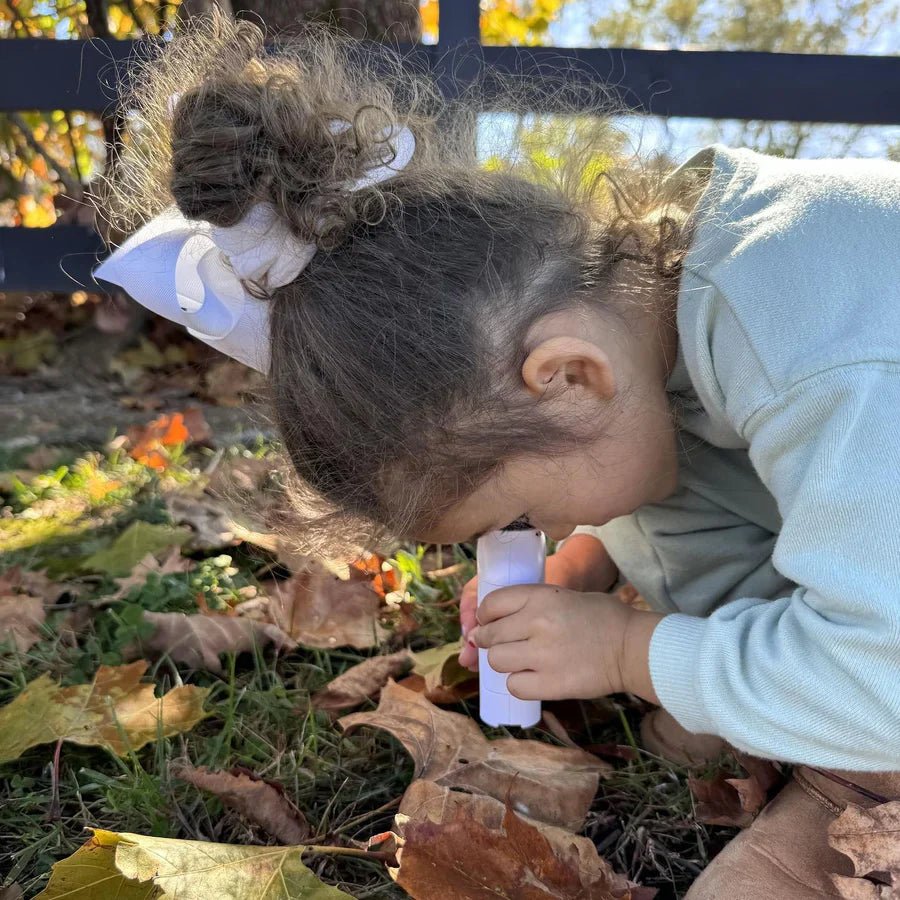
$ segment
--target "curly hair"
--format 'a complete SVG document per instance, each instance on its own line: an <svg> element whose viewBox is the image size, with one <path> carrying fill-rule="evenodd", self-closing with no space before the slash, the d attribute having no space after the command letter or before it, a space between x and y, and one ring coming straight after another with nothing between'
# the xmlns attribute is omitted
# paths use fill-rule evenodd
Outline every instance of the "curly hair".
<svg viewBox="0 0 900 900"><path fill-rule="evenodd" d="M186 217L225 226L237 223L256 202L271 202L297 237L317 245L318 253L295 281L266 294L272 308L270 388L273 410L292 468L298 540L307 550L331 550L388 534L414 536L514 456L550 453L573 441L548 418L540 401L512 390L525 357L524 336L538 317L579 304L605 304L623 258L631 260L645 276L634 292L635 303L653 295L660 280L677 276L684 245L685 210L664 179L672 165L629 157L611 117L620 111L601 87L576 101L578 112L550 166L540 153L513 152L480 166L474 138L480 115L489 108L477 86L450 104L432 79L417 73L397 54L310 27L271 47L257 25L216 15L194 23L141 62L124 103L130 128L102 202L114 225L126 233L174 202ZM368 169L383 151L385 128L410 127L416 138L415 156L399 176L361 190L343 187ZM516 82L505 82L503 109L518 109ZM350 124L342 131L329 127L337 119ZM563 96L561 85L548 82L547 89Z"/></svg>

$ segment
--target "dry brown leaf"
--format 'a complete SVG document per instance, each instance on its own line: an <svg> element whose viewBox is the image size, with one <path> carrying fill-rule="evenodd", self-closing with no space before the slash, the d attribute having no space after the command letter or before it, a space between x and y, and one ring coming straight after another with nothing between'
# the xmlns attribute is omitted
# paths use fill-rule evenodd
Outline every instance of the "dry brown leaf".
<svg viewBox="0 0 900 900"><path fill-rule="evenodd" d="M198 669L204 669L217 674L223 671L219 656L223 652L239 653L249 651L256 645L262 645L272 642L278 650L295 648L296 644L276 626L239 616L144 612L143 620L155 627L154 634L140 640L140 646L131 646L124 651L127 657L148 654L168 654L173 660Z"/></svg>
<svg viewBox="0 0 900 900"><path fill-rule="evenodd" d="M21 887L18 884L14 883L4 887L0 887L0 900L22 900L24 895Z"/></svg>
<svg viewBox="0 0 900 900"><path fill-rule="evenodd" d="M11 596L0 596L0 653L5 646L15 646L20 653L25 653L42 638L42 625L46 619L41 598L22 595Z"/></svg>
<svg viewBox="0 0 900 900"><path fill-rule="evenodd" d="M247 395L254 396L259 395L265 387L265 379L262 374L249 367L232 360L224 359L209 366L204 375L203 393L206 398L221 406L236 407L245 404Z"/></svg>
<svg viewBox="0 0 900 900"><path fill-rule="evenodd" d="M426 780L415 781L406 792L395 824L403 839L397 854L399 866L389 872L414 900L495 900L638 900L630 882L599 856L592 841L556 827L526 822L497 799L451 791ZM654 893L644 891L640 896L648 900Z"/></svg>
<svg viewBox="0 0 900 900"><path fill-rule="evenodd" d="M735 757L749 774L746 778L727 777L725 772L717 772L712 779L688 778L690 789L696 800L696 818L703 823L735 827L747 827L767 802L769 791L782 781L782 775L772 762L760 759L735 751Z"/></svg>
<svg viewBox="0 0 900 900"><path fill-rule="evenodd" d="M7 596L15 594L22 594L41 598L45 602L49 604L55 603L62 594L73 590L70 585L54 581L42 571L24 570L16 565L0 574L0 596Z"/></svg>
<svg viewBox="0 0 900 900"><path fill-rule="evenodd" d="M414 654L405 649L392 654L370 658L352 667L334 679L324 688L311 697L311 703L315 708L330 711L342 710L355 706L376 695L390 678L395 678L409 668L414 663Z"/></svg>
<svg viewBox="0 0 900 900"><path fill-rule="evenodd" d="M24 570L17 566L0 573L0 646L14 646L23 654L42 638L42 626L45 620L44 604L53 604L69 587L51 580L44 572Z"/></svg>
<svg viewBox="0 0 900 900"><path fill-rule="evenodd" d="M60 449L45 445L41 445L27 454L24 458L25 462L30 469L42 472L55 467L60 459L61 455Z"/></svg>
<svg viewBox="0 0 900 900"><path fill-rule="evenodd" d="M283 843L289 845L302 844L308 840L311 832L307 820L278 787L249 773L240 771L211 771L205 766L195 767L187 763L173 765L172 771L175 776L219 797L224 804Z"/></svg>
<svg viewBox="0 0 900 900"><path fill-rule="evenodd" d="M581 828L598 786L599 777L613 771L610 765L580 750L552 746L541 742L510 738L488 741L474 721L468 716L439 709L424 697L391 681L382 690L377 711L351 714L337 721L346 732L360 726L371 726L388 731L403 744L415 761L415 776L448 787L458 787L509 802L518 813L575 831Z"/></svg>
<svg viewBox="0 0 900 900"><path fill-rule="evenodd" d="M833 876L840 897L850 900L896 900L900 895L900 801L893 801L868 808L864 808L852 803L828 826L829 842L832 847L850 858L856 878Z"/></svg>
<svg viewBox="0 0 900 900"><path fill-rule="evenodd" d="M193 561L182 556L180 547L173 547L161 564L152 553L148 553L133 569L129 576L114 579L119 588L115 593L98 599L93 605L101 607L124 598L130 593L133 588L143 586L151 573L160 576L168 574L183 573L191 570L194 565Z"/></svg>
<svg viewBox="0 0 900 900"><path fill-rule="evenodd" d="M423 695L434 704L441 705L454 705L477 696L479 683L477 677L452 688L444 688L440 686L429 688L424 677L413 673L397 682L399 686Z"/></svg>
<svg viewBox="0 0 900 900"><path fill-rule="evenodd" d="M289 636L300 643L311 647L328 648L347 646L363 649L379 645L387 636L387 631L379 624L380 599L367 581L353 579L346 581L336 578L326 571L316 569L296 575L276 587L272 594L269 608L271 620Z"/></svg>
<svg viewBox="0 0 900 900"><path fill-rule="evenodd" d="M193 550L210 551L232 545L236 542L235 524L221 502L206 492L202 492L198 494L179 492L170 494L165 498L166 506L174 524L186 524L192 529L193 534L188 543Z"/></svg>

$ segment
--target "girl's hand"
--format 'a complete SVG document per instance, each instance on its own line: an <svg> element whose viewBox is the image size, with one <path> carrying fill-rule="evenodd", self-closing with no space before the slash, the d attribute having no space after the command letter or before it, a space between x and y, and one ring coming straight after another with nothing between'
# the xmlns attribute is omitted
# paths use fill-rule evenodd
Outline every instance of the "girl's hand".
<svg viewBox="0 0 900 900"><path fill-rule="evenodd" d="M567 539L558 552L546 558L545 583L581 591L607 591L617 580L618 570L601 541L589 534L577 534ZM460 598L460 618L464 645L458 660L462 666L477 672L478 656L476 647L466 642L469 633L476 625L477 589L477 576L466 583L462 590Z"/></svg>
<svg viewBox="0 0 900 900"><path fill-rule="evenodd" d="M631 692L658 704L649 673L649 645L653 630L664 614L633 609L607 593L583 593L545 584L506 587L493 592L486 597L477 611L478 624L469 635L478 647L488 649L488 660L496 671L510 673L506 684L512 695L527 700L588 699L619 692Z"/></svg>

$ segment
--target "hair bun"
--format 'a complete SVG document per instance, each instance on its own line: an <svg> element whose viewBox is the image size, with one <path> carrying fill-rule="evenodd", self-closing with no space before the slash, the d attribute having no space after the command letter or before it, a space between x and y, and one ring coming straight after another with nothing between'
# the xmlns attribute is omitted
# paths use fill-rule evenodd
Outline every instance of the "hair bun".
<svg viewBox="0 0 900 900"><path fill-rule="evenodd" d="M362 105L334 73L342 73L344 82L349 80L344 64L338 68L336 59L315 75L302 67L296 58L253 58L239 75L210 77L178 98L173 111L171 192L181 212L189 218L205 220L217 226L231 226L240 221L254 203L270 202L285 218L299 238L332 247L358 218L371 219L370 207L384 211L381 190L360 197L345 187L385 160L385 137L396 125L396 117L388 103ZM347 121L347 128L335 128L334 122Z"/></svg>

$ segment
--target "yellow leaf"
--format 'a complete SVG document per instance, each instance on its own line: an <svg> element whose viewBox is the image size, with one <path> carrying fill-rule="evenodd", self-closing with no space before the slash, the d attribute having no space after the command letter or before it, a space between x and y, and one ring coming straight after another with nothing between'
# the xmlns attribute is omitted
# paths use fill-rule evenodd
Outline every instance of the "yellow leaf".
<svg viewBox="0 0 900 900"><path fill-rule="evenodd" d="M148 665L145 659L128 665L116 667L101 666L91 684L81 684L63 688L44 675L29 683L20 695L0 711L0 763L16 759L29 748L61 739L87 746L100 746L121 757L157 739L191 729L207 715L202 708L209 689L192 686L176 687L162 697L154 696L154 685L139 683Z"/></svg>
<svg viewBox="0 0 900 900"><path fill-rule="evenodd" d="M48 885L34 900L102 900L109 897L118 900L154 900L160 896L159 890L151 883L142 884L125 878L115 867L115 856L118 834L95 829L93 837L89 840L71 856L54 864Z"/></svg>
<svg viewBox="0 0 900 900"><path fill-rule="evenodd" d="M95 830L93 838L71 857L55 864L49 885L35 900L143 900L208 900L212 897L232 897L250 900L352 900L351 896L324 883L299 860L303 846L287 847L242 846L178 840Z"/></svg>

